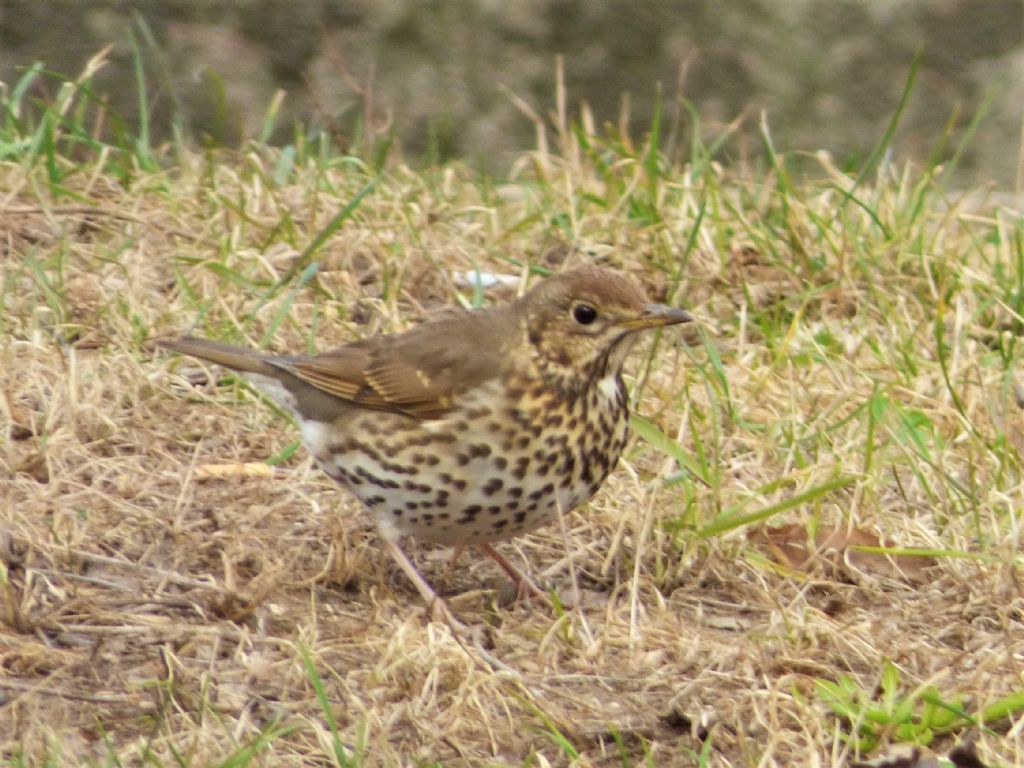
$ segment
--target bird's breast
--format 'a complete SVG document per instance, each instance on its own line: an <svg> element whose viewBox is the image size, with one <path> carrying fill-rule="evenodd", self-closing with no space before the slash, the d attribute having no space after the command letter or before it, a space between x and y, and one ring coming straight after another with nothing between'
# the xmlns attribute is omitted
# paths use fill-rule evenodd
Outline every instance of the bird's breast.
<svg viewBox="0 0 1024 768"><path fill-rule="evenodd" d="M495 381L462 396L447 416L425 422L396 414L366 411L335 425L301 423L303 440L323 470L358 497L386 536L410 535L444 544L471 544L508 538L533 529L578 506L594 494L614 466L625 446L627 426L624 392L617 377L609 383L602 381L573 398L558 390L515 380Z"/></svg>

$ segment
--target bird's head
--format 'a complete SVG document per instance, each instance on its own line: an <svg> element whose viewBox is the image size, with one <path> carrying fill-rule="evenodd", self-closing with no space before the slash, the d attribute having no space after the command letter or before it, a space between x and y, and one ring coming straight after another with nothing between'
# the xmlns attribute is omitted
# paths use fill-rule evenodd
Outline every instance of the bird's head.
<svg viewBox="0 0 1024 768"><path fill-rule="evenodd" d="M597 267L584 267L562 273L541 281L520 300L529 343L546 368L578 380L596 378L619 373L638 331L691 321L692 317L684 310L651 303L636 284L617 272Z"/></svg>

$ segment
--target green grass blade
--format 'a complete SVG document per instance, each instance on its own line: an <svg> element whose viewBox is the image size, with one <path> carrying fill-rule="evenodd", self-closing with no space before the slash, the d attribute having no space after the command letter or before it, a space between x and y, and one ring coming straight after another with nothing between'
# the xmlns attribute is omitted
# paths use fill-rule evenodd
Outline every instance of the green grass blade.
<svg viewBox="0 0 1024 768"><path fill-rule="evenodd" d="M678 442L668 436L653 423L638 415L630 414L630 428L639 436L656 450L674 460L682 468L690 473L706 486L710 486L711 482L704 474L700 466L685 450Z"/></svg>
<svg viewBox="0 0 1024 768"><path fill-rule="evenodd" d="M856 476L844 475L809 489L796 495L748 514L738 514L731 510L727 510L710 523L697 531L697 535L703 538L709 538L761 520L769 518L786 511L823 498L834 491L850 486L856 482Z"/></svg>
<svg viewBox="0 0 1024 768"><path fill-rule="evenodd" d="M331 704L321 679L308 649L304 645L300 645L300 653L307 676L314 689L316 697L332 737L332 745L337 763L344 768L360 764L349 755L344 745Z"/></svg>
<svg viewBox="0 0 1024 768"><path fill-rule="evenodd" d="M297 275L306 270L313 258L332 236L355 212L366 197L371 193L382 177L379 175L372 178L361 187L349 202L321 229L305 249L299 254L294 263L269 291L262 297L254 312L270 300Z"/></svg>
<svg viewBox="0 0 1024 768"><path fill-rule="evenodd" d="M134 33L130 33L129 38L133 54L133 69L135 77L138 124L138 131L134 144L134 150L141 168L148 171L155 170L156 166L151 153L150 120L147 85L142 50Z"/></svg>
<svg viewBox="0 0 1024 768"><path fill-rule="evenodd" d="M315 262L308 265L299 276L277 309L260 342L259 347L264 347L276 334L288 313L298 293L318 272L319 265Z"/></svg>
<svg viewBox="0 0 1024 768"><path fill-rule="evenodd" d="M851 190L851 197L853 191L862 185L869 175L875 171L890 148L897 129L908 105L923 58L923 52L919 49L915 54L910 65L897 106L891 117L886 129L882 137L865 162Z"/></svg>

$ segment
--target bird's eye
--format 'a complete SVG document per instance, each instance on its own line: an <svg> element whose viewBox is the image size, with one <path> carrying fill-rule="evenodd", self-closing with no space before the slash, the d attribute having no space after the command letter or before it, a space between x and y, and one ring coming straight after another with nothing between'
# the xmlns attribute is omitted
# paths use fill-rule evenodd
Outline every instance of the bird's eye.
<svg viewBox="0 0 1024 768"><path fill-rule="evenodd" d="M592 306L585 304L577 304L573 310L573 316L576 321L582 325L588 325L594 322L597 317L597 310Z"/></svg>

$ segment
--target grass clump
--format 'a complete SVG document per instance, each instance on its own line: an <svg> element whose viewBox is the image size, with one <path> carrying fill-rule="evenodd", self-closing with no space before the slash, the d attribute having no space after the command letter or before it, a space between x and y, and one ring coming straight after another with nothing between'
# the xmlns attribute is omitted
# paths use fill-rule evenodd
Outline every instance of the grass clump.
<svg viewBox="0 0 1024 768"><path fill-rule="evenodd" d="M660 112L643 142L559 107L506 181L482 180L456 164L418 171L394 159L346 157L312 134L278 150L256 143L235 152L152 146L107 125L87 72L34 112L26 107L36 67L0 102L0 443L1 753L11 764L300 765L718 765L835 763L913 742L941 752L970 737L991 764L1021 764L1021 599L1017 585L1024 436L1019 344L1024 296L1024 225L1018 201L947 190L939 161L914 171L873 155L870 173L848 174L819 154L812 173L797 177L764 128L761 161L725 164L733 129L707 139L693 114ZM567 519L565 535L544 532L503 546L556 592L577 601L557 614L497 600L501 576L478 561L459 569L448 589L453 606L480 634L461 644L443 627L426 623L414 591L394 572L355 503L312 468L287 421L227 375L151 354L150 338L183 330L285 351L322 350L362 336L401 329L443 307L509 300L528 277L587 260L634 274L654 297L688 308L700 326L652 340L629 370L639 437L598 498ZM447 553L422 546L414 554L427 574L440 574ZM661 150L682 124L694 127L685 155ZM513 284L483 287L481 273L510 275Z"/></svg>

